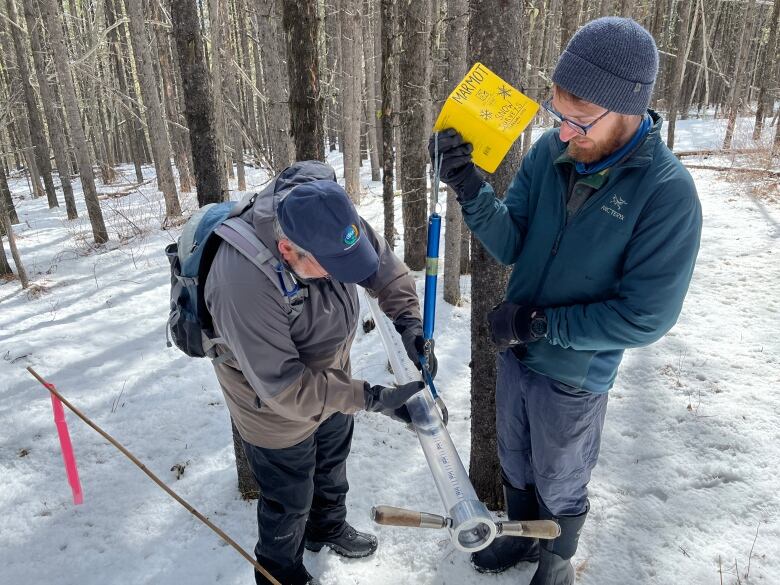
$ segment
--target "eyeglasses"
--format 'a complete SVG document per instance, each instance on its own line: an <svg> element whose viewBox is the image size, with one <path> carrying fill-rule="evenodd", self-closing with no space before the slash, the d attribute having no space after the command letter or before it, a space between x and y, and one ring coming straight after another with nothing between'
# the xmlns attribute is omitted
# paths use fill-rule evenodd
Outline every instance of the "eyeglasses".
<svg viewBox="0 0 780 585"><path fill-rule="evenodd" d="M555 109L552 105L552 98L549 98L542 103L542 107L558 121L560 125L565 125L570 129L582 136L586 136L589 130L597 123L607 115L610 111L606 111L590 124L586 125L582 125L567 118Z"/></svg>

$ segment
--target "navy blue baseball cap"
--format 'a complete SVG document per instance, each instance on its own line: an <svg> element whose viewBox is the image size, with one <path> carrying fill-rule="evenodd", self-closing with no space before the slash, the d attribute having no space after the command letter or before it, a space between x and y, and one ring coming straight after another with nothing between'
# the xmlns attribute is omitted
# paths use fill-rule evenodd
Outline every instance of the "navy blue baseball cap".
<svg viewBox="0 0 780 585"><path fill-rule="evenodd" d="M281 228L290 240L313 255L319 264L336 280L348 283L363 282L377 271L379 262L378 255L371 242L363 232L361 220L353 204L345 191L338 183L328 180L314 180L295 186L278 205L277 214Z"/></svg>

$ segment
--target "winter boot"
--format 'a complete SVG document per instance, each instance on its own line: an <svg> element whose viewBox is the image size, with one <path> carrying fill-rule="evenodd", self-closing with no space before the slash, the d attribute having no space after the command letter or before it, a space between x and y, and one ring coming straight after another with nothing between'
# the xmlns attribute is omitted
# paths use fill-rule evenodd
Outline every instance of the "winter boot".
<svg viewBox="0 0 780 585"><path fill-rule="evenodd" d="M319 585L319 581L310 575L303 565L300 564L294 567L275 570L269 570L269 572L277 581L283 585ZM255 578L257 585L270 585L271 581L255 570Z"/></svg>
<svg viewBox="0 0 780 585"><path fill-rule="evenodd" d="M560 536L553 540L543 540L540 549L539 565L530 585L573 585L575 577L575 572L570 560L576 552L580 533L589 510L577 516L563 516L555 517L544 505L540 503L540 518L558 521L561 531Z"/></svg>
<svg viewBox="0 0 780 585"><path fill-rule="evenodd" d="M537 539L507 536L497 538L486 548L471 555L471 563L479 573L500 573L521 562L535 562L539 557L539 545ZM535 490L532 485L528 490L517 489L504 482L504 495L508 520L533 520L538 518L538 504Z"/></svg>
<svg viewBox="0 0 780 585"><path fill-rule="evenodd" d="M345 522L343 529L337 536L324 538L310 537L308 534L305 541L305 546L308 551L319 552L325 545L338 554L350 558L360 558L372 555L377 550L377 539L374 535L357 531L352 526Z"/></svg>

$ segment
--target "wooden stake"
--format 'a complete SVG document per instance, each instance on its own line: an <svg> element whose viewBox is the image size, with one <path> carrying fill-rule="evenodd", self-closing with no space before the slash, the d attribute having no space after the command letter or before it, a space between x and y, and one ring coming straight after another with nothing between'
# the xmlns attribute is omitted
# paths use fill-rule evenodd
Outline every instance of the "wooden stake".
<svg viewBox="0 0 780 585"><path fill-rule="evenodd" d="M63 403L66 407L109 442L118 449L169 495L203 523L213 530L218 536L243 556L259 572L274 585L282 585L276 579L239 545L224 532L193 507L163 482L122 445L88 418L59 393L54 386L41 377L32 367L27 367L28 371L45 387Z"/></svg>

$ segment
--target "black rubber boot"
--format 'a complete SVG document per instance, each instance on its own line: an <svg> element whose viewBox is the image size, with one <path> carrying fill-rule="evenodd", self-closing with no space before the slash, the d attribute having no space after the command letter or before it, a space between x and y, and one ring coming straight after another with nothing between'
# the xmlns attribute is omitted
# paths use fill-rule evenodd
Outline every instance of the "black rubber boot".
<svg viewBox="0 0 780 585"><path fill-rule="evenodd" d="M471 563L476 570L481 573L500 573L512 567L521 562L536 562L539 557L539 547L538 540L520 537L498 537L488 547L471 555ZM535 490L532 485L528 490L517 489L504 482L504 496L508 520L533 520L538 518L538 503Z"/></svg>
<svg viewBox="0 0 780 585"><path fill-rule="evenodd" d="M377 539L373 534L359 532L345 522L344 527L338 536L322 538L306 536L305 546L308 551L319 552L325 545L338 554L348 558L360 558L372 555L377 550Z"/></svg>
<svg viewBox="0 0 780 585"><path fill-rule="evenodd" d="M575 578L575 572L570 560L576 552L580 533L585 522L588 511L576 516L563 516L555 517L544 505L540 503L540 519L549 519L557 521L561 529L561 533L559 537L553 540L543 540L540 549L539 565L530 585L573 585Z"/></svg>
<svg viewBox="0 0 780 585"><path fill-rule="evenodd" d="M319 585L319 581L310 575L303 565L300 564L295 567L275 570L269 570L269 572L277 581L283 585ZM255 570L255 578L257 585L269 585L272 583L260 573Z"/></svg>

